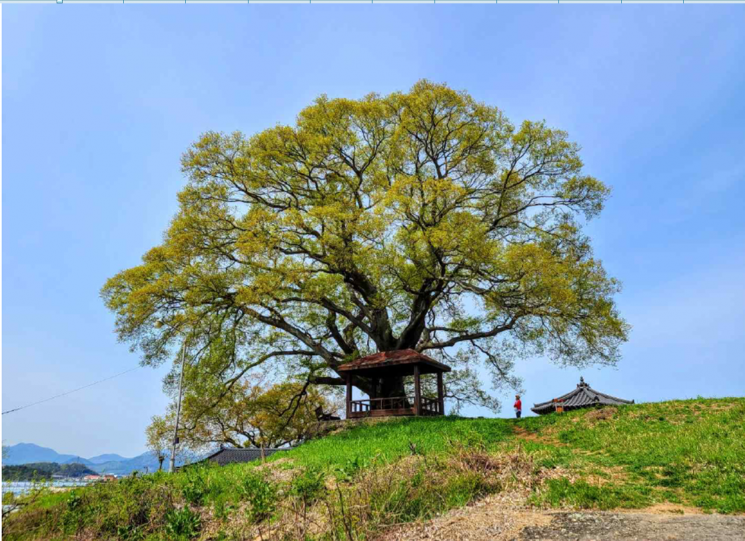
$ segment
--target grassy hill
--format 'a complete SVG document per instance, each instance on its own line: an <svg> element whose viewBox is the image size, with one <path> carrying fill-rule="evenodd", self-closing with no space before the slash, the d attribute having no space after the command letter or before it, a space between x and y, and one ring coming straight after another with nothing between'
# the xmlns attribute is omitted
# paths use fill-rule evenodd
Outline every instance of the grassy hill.
<svg viewBox="0 0 745 541"><path fill-rule="evenodd" d="M745 398L664 402L522 419L408 418L359 425L313 441L291 451L273 456L265 463L188 469L175 475L161 474L103 484L65 493L47 495L4 521L3 533L8 539L90 538L158 539L373 539L390 525L426 519L489 494L508 493L532 506L593 509L640 508L666 502L722 513L745 513Z"/></svg>

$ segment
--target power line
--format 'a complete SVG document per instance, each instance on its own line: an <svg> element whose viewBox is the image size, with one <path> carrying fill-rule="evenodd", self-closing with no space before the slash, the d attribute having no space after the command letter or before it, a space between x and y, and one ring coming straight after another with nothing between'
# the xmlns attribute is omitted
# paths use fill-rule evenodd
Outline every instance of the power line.
<svg viewBox="0 0 745 541"><path fill-rule="evenodd" d="M60 394L29 404L2 412L3 415L21 410L36 405L58 398L62 397L81 390L118 377L138 369L142 367L138 366L112 376L108 377L86 385Z"/></svg>

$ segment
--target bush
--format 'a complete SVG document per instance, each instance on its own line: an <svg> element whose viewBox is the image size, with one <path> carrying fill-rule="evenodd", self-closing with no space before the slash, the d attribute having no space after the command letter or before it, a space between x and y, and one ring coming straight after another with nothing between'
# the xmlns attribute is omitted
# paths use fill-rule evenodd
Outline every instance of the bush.
<svg viewBox="0 0 745 541"><path fill-rule="evenodd" d="M273 514L276 506L277 491L275 486L270 482L266 480L257 472L249 472L244 478L241 485L241 496L248 502L247 511L248 517L252 522L257 523L267 519Z"/></svg>
<svg viewBox="0 0 745 541"><path fill-rule="evenodd" d="M311 503L317 500L326 490L325 483L325 476L322 471L314 468L306 469L301 475L294 478L291 484L290 490L290 494L298 498L307 504Z"/></svg>
<svg viewBox="0 0 745 541"><path fill-rule="evenodd" d="M166 515L166 520L165 533L172 539L191 539L197 536L201 529L201 520L200 516L192 511L187 506L179 510L171 510Z"/></svg>
<svg viewBox="0 0 745 541"><path fill-rule="evenodd" d="M74 534L82 527L85 521L85 508L83 499L76 490L72 490L66 502L66 508L62 515L62 530L68 534Z"/></svg>
<svg viewBox="0 0 745 541"><path fill-rule="evenodd" d="M351 482L360 471L369 468L369 461L364 458L357 456L351 459L348 459L341 464L335 467L336 479L343 482Z"/></svg>
<svg viewBox="0 0 745 541"><path fill-rule="evenodd" d="M195 505L199 505L203 504L209 492L208 488L206 466L199 465L186 468L184 472L185 476L182 488L182 494L187 502Z"/></svg>

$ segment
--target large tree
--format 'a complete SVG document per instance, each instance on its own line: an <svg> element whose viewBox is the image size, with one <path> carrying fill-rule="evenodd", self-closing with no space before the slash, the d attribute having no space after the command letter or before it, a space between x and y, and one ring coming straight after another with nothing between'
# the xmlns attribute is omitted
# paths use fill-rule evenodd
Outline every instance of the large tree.
<svg viewBox="0 0 745 541"><path fill-rule="evenodd" d="M270 128L255 135L205 133L183 157L182 168L189 181L179 195L180 209L166 232L163 243L145 254L142 264L110 278L102 290L106 305L116 313L118 335L142 351L145 364L158 364L176 354L178 344L186 342L187 362L229 387L254 368L272 363L281 373L312 383L339 384L337 368L347 361L372 352L413 348L455 364L451 378L475 378L482 362L492 371L494 384L516 384L510 371L516 359L542 353L565 365L613 364L628 330L612 300L619 287L594 257L582 225L600 212L610 191L602 182L584 173L578 145L569 141L566 133L533 121L514 127L499 110L441 84L420 81L407 93L371 94L360 100L319 98L299 114L295 125ZM402 395L404 382L396 379L377 391L379 396ZM355 385L369 394L371 382L360 378Z"/></svg>
<svg viewBox="0 0 745 541"><path fill-rule="evenodd" d="M335 412L339 405L313 388L304 389L300 383L280 383L266 387L255 380L246 379L235 385L219 400L215 400L215 392L222 394L218 382L205 378L209 384L203 385L205 379L191 384L189 393L184 398L179 427L179 448L197 455L218 446L269 448L298 444L308 438L313 432L317 423L316 409L320 408L325 414ZM165 449L170 450L175 431L176 406L172 403L164 416L154 416L146 432L148 446L156 456L163 455Z"/></svg>

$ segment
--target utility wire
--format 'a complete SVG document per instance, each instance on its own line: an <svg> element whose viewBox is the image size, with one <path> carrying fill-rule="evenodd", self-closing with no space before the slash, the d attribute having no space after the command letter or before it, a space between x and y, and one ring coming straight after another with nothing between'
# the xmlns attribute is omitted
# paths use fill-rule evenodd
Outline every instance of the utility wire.
<svg viewBox="0 0 745 541"><path fill-rule="evenodd" d="M62 397L81 390L115 378L141 368L141 366L137 366L135 367L120 373L97 381L86 385L60 394L23 406L5 411L2 412L3 415L18 411L36 405L58 398Z"/></svg>

